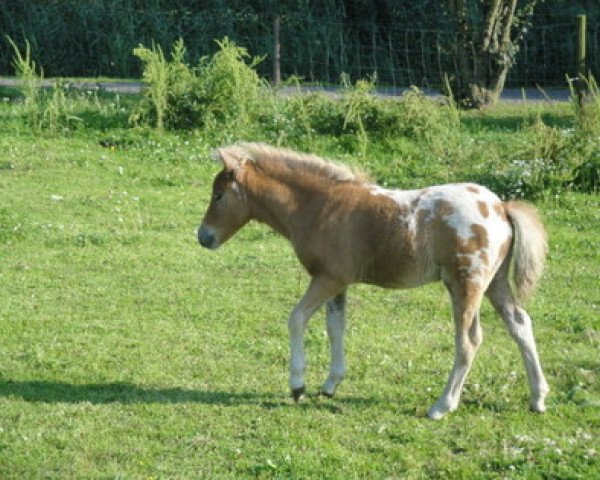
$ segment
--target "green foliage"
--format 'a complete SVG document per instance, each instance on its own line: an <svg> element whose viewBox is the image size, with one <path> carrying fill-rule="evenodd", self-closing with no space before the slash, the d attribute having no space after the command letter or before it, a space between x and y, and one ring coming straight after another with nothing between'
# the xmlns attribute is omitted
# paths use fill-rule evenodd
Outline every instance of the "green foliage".
<svg viewBox="0 0 600 480"><path fill-rule="evenodd" d="M600 147L598 147L588 158L574 168L573 173L573 179L572 184L575 189L586 192L600 192Z"/></svg>
<svg viewBox="0 0 600 480"><path fill-rule="evenodd" d="M156 45L153 41L151 49L141 46L133 50L134 55L142 61L143 65L142 79L146 82L147 86L144 91L145 103L141 103L140 113L134 113L132 121L137 123L144 115L154 114L154 119L156 127L159 131L163 130L165 113L167 111L169 90L169 80L174 84L173 80L178 81L178 77L169 78L169 73L174 70L179 70L179 64L181 60L176 57L178 51L184 53L184 49L179 49L178 45L183 45L180 39L173 47L171 66L166 61L161 47Z"/></svg>
<svg viewBox="0 0 600 480"><path fill-rule="evenodd" d="M510 160L508 166L492 176L487 171L482 177L482 181L486 182L494 189L506 197L527 198L534 198L546 195L556 195L570 189L591 192L597 191L600 186L600 92L594 78L584 78L585 87L583 101L571 84L572 97L571 106L574 120L570 128L562 128L545 124L539 113L534 121L520 130L521 139L518 145L513 146L512 151L504 153Z"/></svg>
<svg viewBox="0 0 600 480"><path fill-rule="evenodd" d="M200 84L199 102L201 106L203 118L203 125L210 129L218 129L229 128L234 130L247 128L256 118L256 111L260 104L262 82L254 68L264 59L260 57L251 58L246 49L238 46L226 37L221 41L217 41L220 50L210 58L204 57L200 62L198 73Z"/></svg>
<svg viewBox="0 0 600 480"><path fill-rule="evenodd" d="M30 127L35 131L39 131L41 127L40 120L42 109L40 101L43 76L43 70L37 71L35 61L32 60L30 44L28 40L25 41L25 51L23 54L13 40L7 36L7 39L13 50L13 66L17 77L19 81L19 90L23 96L26 114Z"/></svg>
<svg viewBox="0 0 600 480"><path fill-rule="evenodd" d="M342 75L342 106L344 113L343 131L350 127L354 127L361 157L366 160L369 141L366 124L374 123L372 119L377 116L378 108L378 101L373 95L376 82L376 75L366 79L358 80L352 88L349 77L346 75Z"/></svg>
<svg viewBox="0 0 600 480"><path fill-rule="evenodd" d="M14 51L13 64L18 81L18 90L22 98L23 105L22 112L30 129L38 135L42 133L53 134L67 133L81 127L84 121L80 114L92 111L94 116L114 117L114 109L101 102L96 92L84 92L71 88L71 84L63 79L54 79L50 90L43 90L43 72L41 68L38 74L35 61L31 57L30 43L25 41L25 51L21 52L12 39L7 38Z"/></svg>
<svg viewBox="0 0 600 480"><path fill-rule="evenodd" d="M571 103L575 112L574 141L573 149L577 164L573 171L573 187L583 191L591 192L600 190L600 90L594 76L583 77L583 96L581 100L571 84L572 99Z"/></svg>
<svg viewBox="0 0 600 480"><path fill-rule="evenodd" d="M143 98L129 120L133 123L153 124L160 132L166 125L169 129L181 123L184 118L190 118L195 113L189 111L193 104L192 94L198 87L198 83L193 71L184 63L186 51L183 40L179 39L172 46L170 61L166 60L161 47L153 42L150 49L140 45L133 51L134 55L140 59L143 65L142 79L147 85L143 92Z"/></svg>
<svg viewBox="0 0 600 480"><path fill-rule="evenodd" d="M400 99L387 100L375 95L376 76L353 83L343 76L340 92L307 94L301 92L285 97L270 89L261 80L256 70L261 58L251 59L247 51L226 38L218 43L219 51L209 58L205 56L194 69L186 63L186 49L181 39L174 43L168 60L156 44L149 49L141 46L134 52L145 65L144 78L148 86L139 99L133 98L128 104L135 104L130 119L131 123L156 126L159 136L162 129L196 131L215 144L244 139L260 140L310 151L322 148L334 148L340 155L353 157L373 173L378 181L389 186L409 187L416 182L429 183L462 180L481 181L505 197L532 198L558 194L567 190L596 191L599 183L600 94L593 79L588 79L588 94L583 105L573 101L573 118L568 125L555 125L539 113L533 115L530 109L521 114L520 124L506 146L493 141L474 141L465 125L473 122L477 115L459 111L452 101L428 97L416 88L409 89ZM105 128L122 121L130 109L120 106L120 100L105 99L96 92L85 94L70 88L68 83L57 79L49 95L36 86L35 64L27 50L23 53L15 49L15 62L24 80L20 87L25 99L19 111L34 131L58 135L88 126ZM35 106L36 123L32 124L31 104ZM483 163L485 158L490 168L472 168Z"/></svg>
<svg viewBox="0 0 600 480"><path fill-rule="evenodd" d="M424 146L436 153L446 152L455 147L460 130L460 114L451 102L444 102L426 97L422 92L415 88L406 92L400 100L389 100L378 97L375 92L375 77L357 81L353 86L347 76L343 76L340 87L340 98L336 98L335 94L317 93L306 94L301 91L284 99L274 100L272 109L265 110L259 121L273 143L280 143L283 139L301 146L312 144L316 135L333 135L340 138L340 147L349 152L356 152L364 162L368 162L368 153L373 139L379 143L395 144L400 137L406 142Z"/></svg>
<svg viewBox="0 0 600 480"><path fill-rule="evenodd" d="M442 137L450 138L458 131L460 124L460 114L453 101L428 98L418 89L412 86L402 97L394 122L400 132L405 135L434 145Z"/></svg>
<svg viewBox="0 0 600 480"><path fill-rule="evenodd" d="M105 76L135 78L141 75L140 63L130 53L140 43L149 44L151 38L164 47L184 37L192 64L200 58L215 53L213 39L225 35L256 54L271 54L273 46L272 15L274 2L259 0L224 0L205 2L186 0L164 0L149 2L125 0L65 0L55 1L33 0L10 0L3 3L3 13L0 17L0 31L16 38L29 38L32 42L32 51L49 76ZM355 80L376 69L382 83L403 86L414 84L441 84L441 74L457 70L453 56L456 46L456 36L451 32L452 25L440 0L397 1L333 0L313 2L295 0L277 3L276 11L282 16L281 38L283 49L282 68L283 78L295 73L313 81L336 82L342 72L348 72ZM600 4L595 0L566 1L538 2L533 24L527 33L527 44L519 52L509 80L518 86L543 82L547 85L562 85L570 61L551 62L547 59L569 59L573 57L574 16L582 11L588 15L588 59L591 69L597 74L600 67L598 53ZM9 71L11 58L0 48L0 71ZM270 65L262 65L261 75L270 75ZM462 2L476 7L484 2Z"/></svg>
<svg viewBox="0 0 600 480"><path fill-rule="evenodd" d="M186 51L182 38L173 44L170 60L166 59L160 47L153 44L151 49L141 46L135 49L134 53L144 64L143 79L147 84L142 101L131 117L132 123L154 125L159 131L163 129L201 128L212 132L235 131L242 130L251 124L256 115L256 110L259 105L261 81L254 68L262 60L256 57L245 63L250 57L245 49L226 38L217 42L219 49L211 58L204 57L197 68L190 68L185 62Z"/></svg>
<svg viewBox="0 0 600 480"><path fill-rule="evenodd" d="M508 197L519 198L534 198L545 193L559 193L566 188L569 182L573 165L570 161L568 151L570 141L568 132L563 132L556 128L546 125L539 115L532 124L526 126L521 132L522 140L520 145L516 148L509 168L500 179L502 184L501 193Z"/></svg>
<svg viewBox="0 0 600 480"><path fill-rule="evenodd" d="M68 132L76 129L84 121L76 115L77 103L69 96L68 87L64 80L60 79L56 79L53 83L52 93L45 103L45 107L41 121L41 127L51 133L55 133Z"/></svg>

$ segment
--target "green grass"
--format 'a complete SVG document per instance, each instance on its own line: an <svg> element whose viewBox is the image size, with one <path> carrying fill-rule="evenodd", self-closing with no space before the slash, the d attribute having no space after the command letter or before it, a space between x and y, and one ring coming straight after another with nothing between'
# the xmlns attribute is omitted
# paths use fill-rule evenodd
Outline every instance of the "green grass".
<svg viewBox="0 0 600 480"><path fill-rule="evenodd" d="M0 444L0 478L203 478L227 477L294 478L592 478L600 469L600 199L598 195L567 193L538 200L550 234L550 258L543 282L528 308L533 317L542 363L552 390L546 415L529 414L525 372L516 347L487 303L482 310L484 342L467 383L459 410L437 423L425 419L426 411L443 389L453 358L452 323L448 298L440 284L409 291L387 291L358 285L350 289L347 346L349 374L333 400L315 396L327 372L328 350L322 311L313 318L306 337L309 397L297 406L287 397L288 353L287 316L308 282L286 242L261 226L250 225L216 253L199 248L194 234L209 199L211 180L217 169L207 155L213 144L202 135L147 134L105 125L64 136L34 136L14 118L12 102L0 107ZM418 159L425 149L411 145L414 156L394 154L405 139L373 144L365 165L386 183L406 186L464 179L486 169L486 155L501 163L501 152L522 142L523 109L518 106L463 117L463 126L479 154L451 161L452 152ZM357 163L341 138L314 136L315 152ZM563 129L573 122L560 105L541 112ZM111 149L98 143L110 137Z"/></svg>

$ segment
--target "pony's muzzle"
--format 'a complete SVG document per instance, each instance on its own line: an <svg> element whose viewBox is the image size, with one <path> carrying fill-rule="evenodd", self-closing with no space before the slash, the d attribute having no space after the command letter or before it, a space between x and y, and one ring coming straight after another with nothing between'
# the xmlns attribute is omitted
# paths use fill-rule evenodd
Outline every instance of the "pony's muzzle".
<svg viewBox="0 0 600 480"><path fill-rule="evenodd" d="M214 232L209 228L203 225L202 224L198 230L197 238L198 236L198 243L205 248L213 250L218 248L219 244L218 240Z"/></svg>

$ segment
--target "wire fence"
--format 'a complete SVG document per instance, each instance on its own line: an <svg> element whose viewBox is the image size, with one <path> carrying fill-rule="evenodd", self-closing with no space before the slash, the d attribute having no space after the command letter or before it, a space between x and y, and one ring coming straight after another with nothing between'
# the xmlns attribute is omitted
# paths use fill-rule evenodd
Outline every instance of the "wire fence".
<svg viewBox="0 0 600 480"><path fill-rule="evenodd" d="M445 75L458 77L457 34L447 29L416 28L408 25L388 26L385 30L374 24L360 30L346 30L340 35L338 28L332 29L338 36L327 31L327 24L322 24L322 31L309 42L294 35L295 23L289 19L282 24L281 55L281 69L287 74L292 73L310 81L337 83L342 72L353 78L361 78L375 73L380 83L395 86L416 85L422 87L435 87L441 85ZM526 33L516 55L516 61L507 78L507 86L565 86L567 77L576 75L577 29L575 17L558 17L554 22L542 25L533 25ZM588 22L587 35L587 67L596 78L600 72L600 25ZM270 74L264 66L264 74Z"/></svg>
<svg viewBox="0 0 600 480"><path fill-rule="evenodd" d="M227 36L254 55L266 56L258 68L260 74L269 79L273 77L274 15L227 9L186 12L171 10L160 14L134 2L112 1L116 7L90 13L82 9L103 3L72 3L54 2L21 14L23 18L19 20L17 11L0 16L0 30L22 46L27 38L32 45L32 56L48 76L89 76L140 77L141 64L131 53L138 44L150 45L153 40L168 51L173 42L180 37L185 40L189 63L194 64L203 56L212 54L217 47L214 40ZM369 21L349 23L342 12L334 9L325 16L320 17L307 11L282 15L280 26L281 75L283 79L294 74L305 81L338 84L342 73L348 74L352 80L376 74L380 84L401 87L415 85L423 88L440 86L445 75L458 76L457 55L457 37L447 19L431 21L432 26L424 26L422 21L411 24L393 24L388 21ZM576 17L572 15L543 16L532 18L532 25L524 37L507 80L507 86L565 86L565 76L576 74ZM587 39L587 65L593 76L600 77L600 20L596 12L588 18ZM13 53L6 42L0 42L0 74L9 75L14 71L11 65ZM21 1L22 7L30 5Z"/></svg>

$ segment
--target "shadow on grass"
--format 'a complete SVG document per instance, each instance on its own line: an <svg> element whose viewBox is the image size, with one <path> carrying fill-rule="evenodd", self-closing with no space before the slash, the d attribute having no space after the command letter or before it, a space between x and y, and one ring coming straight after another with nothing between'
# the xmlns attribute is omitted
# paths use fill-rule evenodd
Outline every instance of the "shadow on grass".
<svg viewBox="0 0 600 480"><path fill-rule="evenodd" d="M123 382L88 384L75 384L52 381L22 381L0 380L0 397L16 398L35 403L78 403L107 404L111 403L128 404L182 404L191 403L226 406L247 405L256 405L267 409L294 406L292 400L286 396L266 393L189 390L181 388L157 388L145 387ZM317 395L310 395L297 406L306 409L324 409L334 413L341 412L344 406L355 405L368 405L383 402L378 398L342 397L338 400L326 399Z"/></svg>
<svg viewBox="0 0 600 480"><path fill-rule="evenodd" d="M279 399L275 396L253 393L236 393L213 391L189 390L181 388L157 388L145 387L123 382L88 384L75 384L51 381L18 381L2 380L0 384L0 397L17 397L29 402L54 403L74 403L89 402L93 404L119 403L126 404L143 404L196 403L214 405L228 405L249 403L258 404L268 402L284 404L283 398Z"/></svg>

